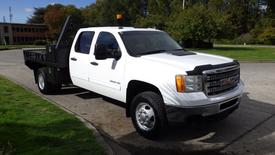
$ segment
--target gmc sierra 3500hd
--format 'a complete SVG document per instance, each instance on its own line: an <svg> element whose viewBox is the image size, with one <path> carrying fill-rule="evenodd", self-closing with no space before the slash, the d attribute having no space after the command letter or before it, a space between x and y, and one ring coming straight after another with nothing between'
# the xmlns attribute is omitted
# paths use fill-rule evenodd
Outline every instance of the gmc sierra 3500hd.
<svg viewBox="0 0 275 155"><path fill-rule="evenodd" d="M183 121L187 117L196 115L201 116L215 116L225 118L239 106L244 87L243 83L240 79L240 66L238 62L228 58L185 50L165 32L155 29L124 27L100 27L82 28L77 31L73 40L64 39L65 32L68 31L68 23L71 19L67 19L66 23L59 38L57 45L50 45L43 49L23 49L25 62L28 67L34 71L35 80L41 93L50 94L56 92L61 88L62 84L67 84L71 83L76 86L89 90L122 102L126 104L126 114L131 117L135 128L140 135L150 138L155 136L162 132L169 122ZM62 40L67 43L61 44Z"/></svg>

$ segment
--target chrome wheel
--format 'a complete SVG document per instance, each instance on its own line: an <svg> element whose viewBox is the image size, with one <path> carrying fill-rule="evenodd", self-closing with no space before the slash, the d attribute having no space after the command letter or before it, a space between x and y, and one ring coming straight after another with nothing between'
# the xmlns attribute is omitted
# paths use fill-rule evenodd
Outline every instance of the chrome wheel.
<svg viewBox="0 0 275 155"><path fill-rule="evenodd" d="M136 112L135 112L137 124L138 124L139 128L143 129L141 130L149 131L153 129L155 125L155 114L153 108L147 103L139 103L137 107L136 108Z"/></svg>
<svg viewBox="0 0 275 155"><path fill-rule="evenodd" d="M38 85L41 90L44 90L45 86L45 83L44 78L41 72L38 76Z"/></svg>

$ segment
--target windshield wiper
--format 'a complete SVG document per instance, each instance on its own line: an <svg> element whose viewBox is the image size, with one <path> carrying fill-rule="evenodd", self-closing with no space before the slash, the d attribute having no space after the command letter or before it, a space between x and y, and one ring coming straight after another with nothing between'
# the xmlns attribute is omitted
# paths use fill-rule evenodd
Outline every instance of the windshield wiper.
<svg viewBox="0 0 275 155"><path fill-rule="evenodd" d="M167 52L167 50L151 50L153 51L148 51L141 54L142 55L156 54L159 53Z"/></svg>

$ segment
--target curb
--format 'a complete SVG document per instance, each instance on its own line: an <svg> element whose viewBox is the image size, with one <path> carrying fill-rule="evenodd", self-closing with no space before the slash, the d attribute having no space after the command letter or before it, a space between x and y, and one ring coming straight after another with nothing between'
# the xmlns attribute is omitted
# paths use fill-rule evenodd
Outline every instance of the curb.
<svg viewBox="0 0 275 155"><path fill-rule="evenodd" d="M16 84L24 88L25 90L30 91L36 95L37 95L47 101L48 101L53 104L60 108L66 112L73 115L83 123L89 129L93 131L93 135L94 135L96 140L99 144L103 146L104 149L106 154L109 155L115 155L115 154L111 146L106 142L101 134L95 126L87 120L76 113L61 105L60 105L54 101L41 94L40 94L25 86L21 83L13 79L11 79L6 76L2 74L1 75L6 78L10 80Z"/></svg>
<svg viewBox="0 0 275 155"><path fill-rule="evenodd" d="M275 61L271 61L259 60L252 61L254 60L250 61L239 61L237 62L244 63L275 63Z"/></svg>

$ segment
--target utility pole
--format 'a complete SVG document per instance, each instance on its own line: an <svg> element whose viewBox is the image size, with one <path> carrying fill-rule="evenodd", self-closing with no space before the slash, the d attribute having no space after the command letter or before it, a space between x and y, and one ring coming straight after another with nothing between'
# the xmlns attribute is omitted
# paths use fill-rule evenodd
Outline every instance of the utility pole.
<svg viewBox="0 0 275 155"><path fill-rule="evenodd" d="M6 19L4 15L3 18L3 23L6 23Z"/></svg>
<svg viewBox="0 0 275 155"><path fill-rule="evenodd" d="M10 23L12 23L12 19L13 17L11 7L9 7L9 11Z"/></svg>

